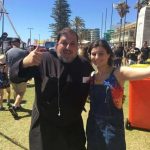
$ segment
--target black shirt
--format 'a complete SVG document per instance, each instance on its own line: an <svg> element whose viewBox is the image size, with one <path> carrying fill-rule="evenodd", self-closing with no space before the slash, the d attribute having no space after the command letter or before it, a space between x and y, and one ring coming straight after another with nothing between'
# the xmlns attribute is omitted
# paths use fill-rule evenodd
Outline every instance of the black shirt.
<svg viewBox="0 0 150 150"><path fill-rule="evenodd" d="M38 67L31 67L24 69L20 66L18 68L20 61L13 65L11 69L11 73L10 77L12 81L16 82L21 79L23 80L27 80L34 76L35 79L36 103L35 103L39 112L41 116L49 122L51 122L58 125L65 125L70 123L78 119L81 115L82 110L83 110L86 99L88 95L89 85L89 83L84 81L85 80L90 76L90 72L92 71L92 68L89 62L84 59L77 56L75 60L71 63L64 63L59 60L55 54L52 54L48 52L44 54L44 58L40 66ZM60 117L58 116L59 110L59 106L57 105L60 105L60 111L61 115Z"/></svg>

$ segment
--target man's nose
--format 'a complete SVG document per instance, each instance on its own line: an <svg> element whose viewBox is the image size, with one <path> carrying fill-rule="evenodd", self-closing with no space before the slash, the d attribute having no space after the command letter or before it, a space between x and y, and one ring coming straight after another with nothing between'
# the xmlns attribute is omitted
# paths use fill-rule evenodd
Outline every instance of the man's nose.
<svg viewBox="0 0 150 150"><path fill-rule="evenodd" d="M99 57L99 55L97 53L95 57L97 60Z"/></svg>
<svg viewBox="0 0 150 150"><path fill-rule="evenodd" d="M69 50L70 44L69 42L66 46L66 49Z"/></svg>

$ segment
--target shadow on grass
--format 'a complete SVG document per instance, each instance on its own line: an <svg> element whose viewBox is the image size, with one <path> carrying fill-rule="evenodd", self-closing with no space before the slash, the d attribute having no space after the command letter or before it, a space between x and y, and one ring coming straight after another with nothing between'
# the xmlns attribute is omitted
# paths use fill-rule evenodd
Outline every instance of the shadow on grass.
<svg viewBox="0 0 150 150"><path fill-rule="evenodd" d="M13 112L10 108L9 111L10 111L12 115L15 120L19 120L27 117L31 117L32 111L33 110L22 108L20 110L14 111ZM19 117L18 112L23 112L26 113L24 112L28 113L22 116L20 116Z"/></svg>
<svg viewBox="0 0 150 150"><path fill-rule="evenodd" d="M28 109L21 107L20 108L16 110L11 103L8 103L7 107L8 105L8 109L11 114L15 120L18 120L26 117L30 117L32 113L32 110L30 109ZM18 115L18 112L22 112L27 113L25 115L21 116Z"/></svg>
<svg viewBox="0 0 150 150"><path fill-rule="evenodd" d="M130 129L125 129L129 131L136 130L146 132L150 132L150 129L147 129L135 127L130 127Z"/></svg>
<svg viewBox="0 0 150 150"><path fill-rule="evenodd" d="M6 135L1 132L0 131L0 135L14 144L19 147L23 149L23 150L27 150L29 149L23 146L23 145L16 141L12 138L10 138L10 137Z"/></svg>
<svg viewBox="0 0 150 150"><path fill-rule="evenodd" d="M29 83L27 83L27 88L31 88L35 86L35 84Z"/></svg>

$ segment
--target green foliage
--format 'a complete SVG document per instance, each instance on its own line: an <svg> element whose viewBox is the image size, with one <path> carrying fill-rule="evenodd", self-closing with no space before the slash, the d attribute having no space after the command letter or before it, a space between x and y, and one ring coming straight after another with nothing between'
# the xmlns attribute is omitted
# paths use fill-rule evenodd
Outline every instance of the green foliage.
<svg viewBox="0 0 150 150"><path fill-rule="evenodd" d="M115 9L116 9L120 17L123 18L126 14L127 13L129 12L129 7L127 3L125 2L121 2L115 5Z"/></svg>
<svg viewBox="0 0 150 150"><path fill-rule="evenodd" d="M114 31L115 30L107 30L106 34L105 32L104 35L104 39L108 41L112 40L111 39L111 36Z"/></svg>
<svg viewBox="0 0 150 150"><path fill-rule="evenodd" d="M104 38L106 41L110 41L111 39L111 34L107 32L108 33L104 33Z"/></svg>
<svg viewBox="0 0 150 150"><path fill-rule="evenodd" d="M54 19L54 23L51 23L49 26L52 31L54 35L55 37L59 31L65 27L67 27L70 25L69 21L69 16L70 18L71 11L69 7L69 5L66 0L55 0L54 6L52 10L52 15L50 16Z"/></svg>
<svg viewBox="0 0 150 150"><path fill-rule="evenodd" d="M150 4L149 3L149 0L140 0L140 3L145 6L146 5Z"/></svg>
<svg viewBox="0 0 150 150"><path fill-rule="evenodd" d="M83 39L83 29L85 29L85 22L81 17L77 16L73 19L75 20L71 20L71 27L75 30L78 35L80 43Z"/></svg>
<svg viewBox="0 0 150 150"><path fill-rule="evenodd" d="M83 29L85 28L85 22L81 17L77 16L73 19L75 20L71 20L71 26L74 30L75 29L76 32L78 33Z"/></svg>

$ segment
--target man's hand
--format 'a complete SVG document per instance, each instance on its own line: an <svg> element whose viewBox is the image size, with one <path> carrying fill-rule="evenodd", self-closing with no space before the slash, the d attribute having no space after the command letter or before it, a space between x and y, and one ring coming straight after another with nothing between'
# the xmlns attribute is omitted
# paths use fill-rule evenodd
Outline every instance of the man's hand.
<svg viewBox="0 0 150 150"><path fill-rule="evenodd" d="M41 49L41 48L37 46L34 50L30 52L28 56L26 56L23 60L23 66L24 68L34 66L38 66L41 62L41 61L43 54L43 49Z"/></svg>

